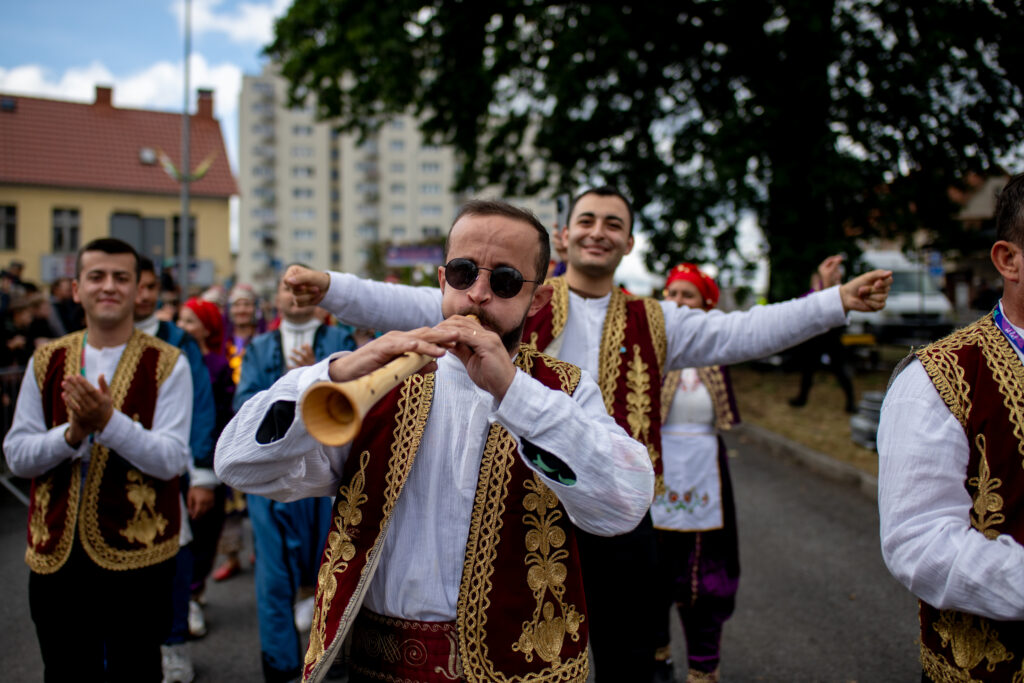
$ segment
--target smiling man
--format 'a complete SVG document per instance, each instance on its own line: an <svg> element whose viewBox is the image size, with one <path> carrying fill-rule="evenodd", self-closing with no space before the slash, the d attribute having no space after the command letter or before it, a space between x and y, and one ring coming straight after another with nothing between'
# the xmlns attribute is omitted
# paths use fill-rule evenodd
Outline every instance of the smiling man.
<svg viewBox="0 0 1024 683"><path fill-rule="evenodd" d="M86 328L37 349L24 375L11 429L3 442L11 472L32 480L28 525L29 600L45 667L45 680L162 681L160 644L170 624L171 589L180 524L179 476L187 467L192 390L189 366L176 349L133 328L133 311L139 276L139 257L129 245L116 239L97 239L80 249L72 294L85 310Z"/></svg>
<svg viewBox="0 0 1024 683"><path fill-rule="evenodd" d="M577 527L602 536L627 532L645 515L653 492L653 474L646 448L628 436L606 412L597 385L585 372L517 343L524 319L546 304L552 290L539 282L549 261L547 232L532 214L501 202L472 202L463 207L448 237L445 266L439 269L444 320L434 327L386 334L350 354L336 355L310 368L294 370L243 406L218 441L217 471L231 486L283 500L336 494L334 519L320 569L315 616L305 663L305 678L319 681L350 629L353 633L351 680L469 681L520 680L586 681L588 671L588 620L575 538ZM407 351L428 354L438 360L388 393L371 410L351 445L331 448L317 444L308 434L295 405L304 390L317 380L343 381L362 377ZM375 644L393 642L397 651L425 655L391 658Z"/></svg>

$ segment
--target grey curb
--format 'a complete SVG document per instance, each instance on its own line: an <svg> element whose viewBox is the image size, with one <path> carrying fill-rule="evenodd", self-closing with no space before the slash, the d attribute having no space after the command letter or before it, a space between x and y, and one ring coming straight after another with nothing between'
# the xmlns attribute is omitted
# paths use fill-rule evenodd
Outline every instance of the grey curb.
<svg viewBox="0 0 1024 683"><path fill-rule="evenodd" d="M877 500L877 492L878 486L877 477L848 464L837 460L825 454L807 447L760 426L744 422L732 430L723 433L723 437L729 445L736 440L750 442L764 448L773 455L794 461L821 475L833 480L855 485L863 495L872 500Z"/></svg>

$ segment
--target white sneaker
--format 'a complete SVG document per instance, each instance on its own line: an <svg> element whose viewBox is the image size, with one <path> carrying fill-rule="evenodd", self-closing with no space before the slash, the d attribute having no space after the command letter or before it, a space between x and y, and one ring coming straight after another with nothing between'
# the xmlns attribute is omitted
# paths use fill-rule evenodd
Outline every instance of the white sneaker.
<svg viewBox="0 0 1024 683"><path fill-rule="evenodd" d="M194 638L199 638L205 636L207 632L203 610L200 604L194 600L190 600L189 604L188 621L188 627L190 636Z"/></svg>
<svg viewBox="0 0 1024 683"><path fill-rule="evenodd" d="M294 609L294 617L296 628L300 632L309 631L311 627L315 605L315 597L311 596L296 603Z"/></svg>
<svg viewBox="0 0 1024 683"><path fill-rule="evenodd" d="M187 643L182 643L171 645L161 645L163 678L161 683L192 683L195 677L194 670Z"/></svg>

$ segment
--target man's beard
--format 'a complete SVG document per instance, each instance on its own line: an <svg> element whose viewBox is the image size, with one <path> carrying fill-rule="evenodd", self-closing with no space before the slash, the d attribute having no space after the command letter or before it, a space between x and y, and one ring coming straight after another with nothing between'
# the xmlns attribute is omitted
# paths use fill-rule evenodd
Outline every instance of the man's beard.
<svg viewBox="0 0 1024 683"><path fill-rule="evenodd" d="M460 315L473 315L477 317L481 325L487 329L494 331L498 333L505 348L509 352L517 351L528 314L528 309L524 314L518 325L511 329L506 331L501 331L501 327L496 320L482 310L475 308L468 308L457 313Z"/></svg>

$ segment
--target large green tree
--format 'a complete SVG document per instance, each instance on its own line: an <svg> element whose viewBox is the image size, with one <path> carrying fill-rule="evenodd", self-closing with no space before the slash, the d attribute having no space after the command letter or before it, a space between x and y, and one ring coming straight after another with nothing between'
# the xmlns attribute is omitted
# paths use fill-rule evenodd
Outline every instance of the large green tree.
<svg viewBox="0 0 1024 683"><path fill-rule="evenodd" d="M987 172L1021 141L1024 25L1020 0L694 0L660 3L577 3L458 0L298 0L280 21L266 53L280 66L296 103L315 96L319 115L348 130L371 130L396 113L414 111L429 139L456 147L462 165L457 184L463 189L499 183L514 195L554 194L597 183L618 184L633 197L652 245L648 264L658 271L680 259L725 258L735 250L738 221L753 215L766 235L773 298L787 297L805 288L810 269L827 253L850 250L849 232L904 230L924 225L941 232L951 225L947 188L969 170Z"/></svg>

